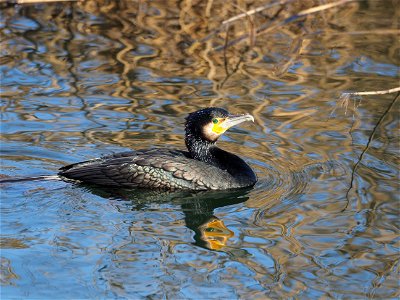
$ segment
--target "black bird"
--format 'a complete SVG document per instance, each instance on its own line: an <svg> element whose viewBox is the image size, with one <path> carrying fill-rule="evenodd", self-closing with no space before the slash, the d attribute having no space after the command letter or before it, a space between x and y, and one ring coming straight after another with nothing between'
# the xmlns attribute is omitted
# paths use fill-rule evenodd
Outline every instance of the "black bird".
<svg viewBox="0 0 400 300"><path fill-rule="evenodd" d="M63 167L58 174L64 178L78 180L82 182L106 186L114 186L130 188L143 188L169 190L183 189L190 190L220 190L242 188L252 186L256 183L257 177L251 168L239 157L215 146L216 140L228 129L245 121L255 121L251 114L239 115L231 115L225 109L212 107L203 109L189 114L186 119L185 130L185 141L188 151L161 149L143 150L124 152L74 164Z"/></svg>

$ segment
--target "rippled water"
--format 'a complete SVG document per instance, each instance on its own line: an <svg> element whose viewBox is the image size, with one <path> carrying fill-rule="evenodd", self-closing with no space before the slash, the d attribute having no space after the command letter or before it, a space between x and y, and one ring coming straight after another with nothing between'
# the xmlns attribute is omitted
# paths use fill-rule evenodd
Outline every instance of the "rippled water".
<svg viewBox="0 0 400 300"><path fill-rule="evenodd" d="M398 6L395 1L370 1L349 3L293 22L287 18L300 11L322 3L318 1L291 1L282 12L275 6L254 17L253 26L261 26L269 20L275 27L256 36L252 45L248 37L224 50L219 49L249 32L250 22L245 18L232 22L229 41L224 36L224 30L214 31L223 21L267 2L253 3L241 8L218 1L194 3L186 0L169 6L165 2L91 1L44 4L1 4L1 177L28 177L55 174L60 166L114 152L158 146L183 149L183 122L187 113L205 106L222 106L235 113L250 112L256 121L231 130L219 142L220 147L240 155L256 170L259 181L253 189L229 192L180 193L161 193L89 187L53 180L27 181L1 185L1 295L3 299L74 298L127 298L250 299L281 298L396 299L399 295L398 275L399 267L399 137L399 106L394 93L353 98L341 105L340 94L347 91L387 90L399 85Z"/></svg>

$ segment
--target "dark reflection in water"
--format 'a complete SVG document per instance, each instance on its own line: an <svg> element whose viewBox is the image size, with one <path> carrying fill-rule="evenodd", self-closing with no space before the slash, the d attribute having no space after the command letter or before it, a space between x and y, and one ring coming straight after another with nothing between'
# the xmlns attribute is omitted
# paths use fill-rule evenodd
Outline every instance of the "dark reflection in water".
<svg viewBox="0 0 400 300"><path fill-rule="evenodd" d="M227 191L191 192L188 191L176 192L150 191L141 189L137 190L121 190L117 192L113 190L91 186L89 190L93 193L102 197L132 202L132 210L145 210L147 204L168 203L172 203L176 205L180 205L185 216L184 219L187 227L195 233L194 237L195 245L212 250L221 250L227 243L228 239L235 234L225 226L223 221L214 216L214 210L217 208L245 202L249 197L247 196L249 189L244 189Z"/></svg>
<svg viewBox="0 0 400 300"><path fill-rule="evenodd" d="M1 297L39 299L76 298L269 299L397 299L399 295L399 103L394 94L365 96L342 103L338 100L342 92L384 90L399 86L398 4L394 1L283 1L262 0L248 1L97 1L70 1L16 5L10 1L0 3L1 144L1 176L22 177L55 174L60 166L116 152L157 147L184 149L183 132L184 117L190 112L206 106L221 106L235 113L252 113L256 121L228 131L217 145L242 157L256 170L259 181L252 190L221 193L154 194L137 191L91 189L59 181L29 181L1 185L1 252L0 265ZM336 2L341 4L298 18L291 17L309 9ZM249 16L242 13L260 7L265 9ZM393 100L394 106L383 115Z"/></svg>

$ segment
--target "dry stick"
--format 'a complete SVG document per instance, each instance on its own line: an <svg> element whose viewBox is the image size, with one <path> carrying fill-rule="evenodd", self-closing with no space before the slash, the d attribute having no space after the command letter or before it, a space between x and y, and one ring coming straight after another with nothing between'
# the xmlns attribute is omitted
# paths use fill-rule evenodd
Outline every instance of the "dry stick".
<svg viewBox="0 0 400 300"><path fill-rule="evenodd" d="M346 108L345 109L345 115L347 115L347 113L348 103L351 96L380 95L398 92L400 91L400 87L390 89L386 90L373 91L355 92L348 92L342 93L342 94L339 99L340 102L341 100L341 106ZM330 116L332 116L336 109L336 106L332 112L331 112ZM361 99L360 102L361 104Z"/></svg>
<svg viewBox="0 0 400 300"><path fill-rule="evenodd" d="M391 88L393 89L375 91L355 92L350 92L342 93L341 99L343 97L351 96L372 95L379 95L391 93L400 92L400 87L395 87L397 88Z"/></svg>
<svg viewBox="0 0 400 300"><path fill-rule="evenodd" d="M347 202L345 207L342 210L342 212L346 210L350 202L349 198L349 194L352 188L353 188L353 184L356 171L363 158L365 153L366 153L369 148L372 141L373 137L377 130L377 129L382 122L384 118L388 113L394 105L400 95L400 91L399 91L392 101L388 108L385 111L381 116L378 121L373 130L369 138L366 146L363 150L356 163L353 167L351 176L351 180L349 188L346 193L346 198Z"/></svg>

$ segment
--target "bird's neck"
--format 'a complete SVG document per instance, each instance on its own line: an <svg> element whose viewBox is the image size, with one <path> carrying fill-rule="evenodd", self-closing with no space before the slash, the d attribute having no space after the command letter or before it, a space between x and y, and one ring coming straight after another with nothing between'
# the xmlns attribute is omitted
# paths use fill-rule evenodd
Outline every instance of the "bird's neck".
<svg viewBox="0 0 400 300"><path fill-rule="evenodd" d="M215 147L215 143L209 142L197 137L190 134L187 134L185 138L185 142L190 154L194 159L207 163L214 165L218 164L217 163L215 156L213 154L213 148Z"/></svg>

